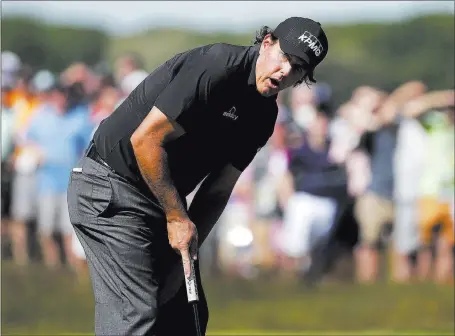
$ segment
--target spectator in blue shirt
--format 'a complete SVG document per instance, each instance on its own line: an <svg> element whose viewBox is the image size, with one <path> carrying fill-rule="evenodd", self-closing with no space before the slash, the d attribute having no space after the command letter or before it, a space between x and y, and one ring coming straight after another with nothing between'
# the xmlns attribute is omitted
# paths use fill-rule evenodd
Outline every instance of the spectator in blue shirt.
<svg viewBox="0 0 455 336"><path fill-rule="evenodd" d="M67 187L71 170L81 156L83 151L88 145L93 127L89 120L88 106L80 102L74 93L75 87L62 87L57 84L48 91L47 100L42 104L31 122L27 136L27 140L34 144L40 152L40 163L37 172L38 204L38 228L44 261L48 267L56 267L59 263L57 246L52 238L52 233L57 230L63 235L65 255L69 264L73 265L74 258L72 248L73 230L69 218L66 195Z"/></svg>

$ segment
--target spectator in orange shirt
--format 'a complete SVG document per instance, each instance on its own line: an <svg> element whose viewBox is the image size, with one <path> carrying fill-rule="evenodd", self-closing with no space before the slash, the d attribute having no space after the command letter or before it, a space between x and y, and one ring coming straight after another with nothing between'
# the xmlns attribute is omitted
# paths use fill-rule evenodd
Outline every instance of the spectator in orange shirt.
<svg viewBox="0 0 455 336"><path fill-rule="evenodd" d="M24 67L19 75L17 82L16 89L11 92L10 101L14 115L13 138L15 149L13 157L13 173L11 203L11 220L8 230L11 237L13 258L17 264L24 265L28 263L30 258L28 251L27 233L28 225L36 216L35 173L37 165L39 160L39 156L35 148L26 144L25 139L25 134L28 128L30 120L39 102L33 93L31 85L31 72L30 68Z"/></svg>

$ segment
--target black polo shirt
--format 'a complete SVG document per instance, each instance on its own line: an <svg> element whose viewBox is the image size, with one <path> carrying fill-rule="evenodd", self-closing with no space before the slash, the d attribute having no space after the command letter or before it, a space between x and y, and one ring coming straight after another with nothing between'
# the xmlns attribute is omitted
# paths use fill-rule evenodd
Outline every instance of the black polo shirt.
<svg viewBox="0 0 455 336"><path fill-rule="evenodd" d="M180 195L186 196L213 170L220 166L230 163L242 171L247 167L261 147L266 143L273 131L277 115L276 96L265 98L257 92L255 81L255 67L259 52L259 46L244 47L225 44L214 44L193 49L175 56L153 71L99 127L94 136L95 145L101 157L118 173L142 189L148 189L139 171L130 140L133 133L151 110L154 105L170 118L179 123L187 131L184 135L167 144L166 150L171 176Z"/></svg>

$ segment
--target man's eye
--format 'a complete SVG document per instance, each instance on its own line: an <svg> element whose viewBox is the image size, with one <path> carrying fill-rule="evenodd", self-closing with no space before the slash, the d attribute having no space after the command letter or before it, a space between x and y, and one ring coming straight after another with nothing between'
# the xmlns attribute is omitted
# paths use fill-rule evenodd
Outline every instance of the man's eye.
<svg viewBox="0 0 455 336"><path fill-rule="evenodd" d="M288 54L283 52L282 54L283 58L290 62L290 63L292 62L292 58L291 55Z"/></svg>

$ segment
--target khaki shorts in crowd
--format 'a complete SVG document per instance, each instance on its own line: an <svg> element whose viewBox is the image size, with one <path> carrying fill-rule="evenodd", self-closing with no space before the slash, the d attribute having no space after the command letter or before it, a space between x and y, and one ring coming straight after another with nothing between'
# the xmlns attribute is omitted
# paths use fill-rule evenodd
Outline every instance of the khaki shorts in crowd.
<svg viewBox="0 0 455 336"><path fill-rule="evenodd" d="M384 198L372 192L367 192L367 193L359 197L355 205L354 214L359 225L361 243L371 245L375 244L378 242L384 226L394 221L394 205L392 201Z"/></svg>
<svg viewBox="0 0 455 336"><path fill-rule="evenodd" d="M433 234L433 230L437 225L441 225L440 233L446 240L449 244L454 244L454 234L453 207L453 202L448 201L444 202L435 197L424 197L419 200L419 225L422 243L428 246L431 242Z"/></svg>

